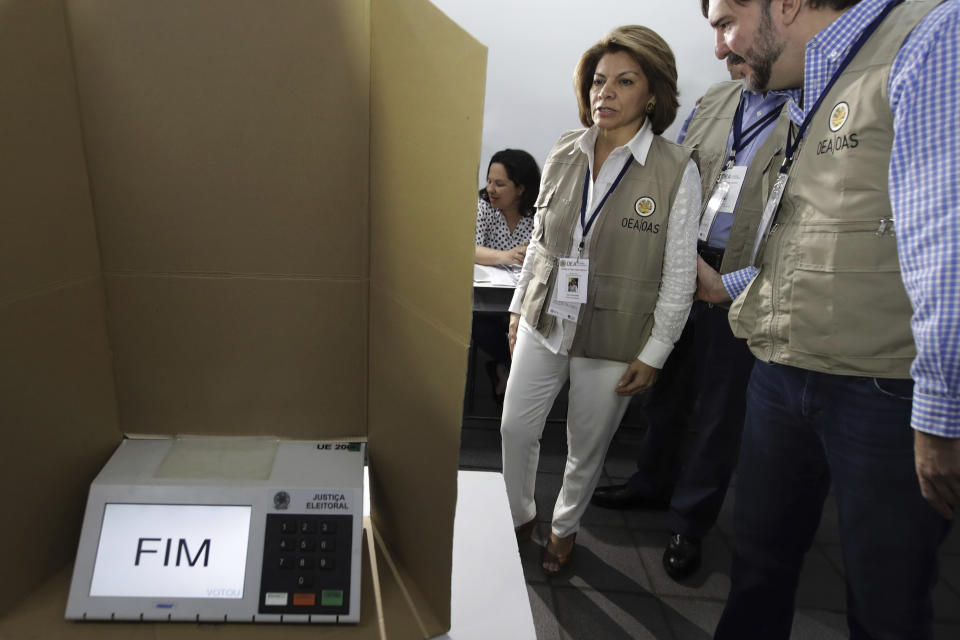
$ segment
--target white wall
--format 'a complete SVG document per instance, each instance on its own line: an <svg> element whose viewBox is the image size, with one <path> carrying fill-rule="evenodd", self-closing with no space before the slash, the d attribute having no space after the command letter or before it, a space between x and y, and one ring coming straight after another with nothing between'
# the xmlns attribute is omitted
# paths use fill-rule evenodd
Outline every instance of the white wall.
<svg viewBox="0 0 960 640"><path fill-rule="evenodd" d="M612 28L627 24L641 24L656 30L671 46L677 59L680 108L676 120L664 135L672 140L698 97L712 84L728 77L723 63L713 55L713 33L700 11L700 2L693 0L431 0L435 5L489 48L488 57L482 155L478 160L481 185L485 183L486 168L493 153L507 147L526 149L541 164L562 131L580 127L572 81L573 72L580 55Z"/></svg>

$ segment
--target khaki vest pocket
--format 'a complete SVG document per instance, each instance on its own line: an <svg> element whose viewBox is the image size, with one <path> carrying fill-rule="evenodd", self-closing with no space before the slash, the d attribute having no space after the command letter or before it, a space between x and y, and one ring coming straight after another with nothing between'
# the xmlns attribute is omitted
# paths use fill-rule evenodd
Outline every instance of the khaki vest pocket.
<svg viewBox="0 0 960 640"><path fill-rule="evenodd" d="M790 294L789 345L796 351L835 358L842 356L888 358L908 358L916 354L909 326L909 306L901 278L894 237L876 235L877 220L845 223L819 223L806 226L801 232L804 236Z"/></svg>
<svg viewBox="0 0 960 640"><path fill-rule="evenodd" d="M552 258L545 257L540 253L536 253L531 278L528 284L521 306L521 316L533 327L540 327L540 318L549 293L550 277L553 271L554 262Z"/></svg>
<svg viewBox="0 0 960 640"><path fill-rule="evenodd" d="M538 209L548 207L557 188L556 184L544 184L541 189L535 202L534 207Z"/></svg>
<svg viewBox="0 0 960 640"><path fill-rule="evenodd" d="M659 291L660 282L642 280L624 276L615 275L597 274L591 284L596 290L594 301L594 307L600 309L615 309L634 314L645 313L651 313L656 303Z"/></svg>
<svg viewBox="0 0 960 640"><path fill-rule="evenodd" d="M592 285L596 290L589 325L581 328L587 332L584 344L585 354L589 357L620 361L629 361L636 357L646 342L653 324L653 312L659 291L659 282L649 282L621 276L607 276L597 274Z"/></svg>

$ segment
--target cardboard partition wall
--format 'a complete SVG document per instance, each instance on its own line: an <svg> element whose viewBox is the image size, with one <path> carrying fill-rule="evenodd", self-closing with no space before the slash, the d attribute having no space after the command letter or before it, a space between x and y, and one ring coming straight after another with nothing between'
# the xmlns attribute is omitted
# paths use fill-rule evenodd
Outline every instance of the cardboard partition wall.
<svg viewBox="0 0 960 640"><path fill-rule="evenodd" d="M480 144L485 49L424 0L0 0L0 426L0 489L6 510L1 531L0 638L189 638L225 634L232 638L427 638L449 629L451 548L463 379L469 340L475 180ZM126 433L268 435L291 439L368 439L372 509L364 567L362 621L355 626L137 624L67 623L62 616L88 485Z"/></svg>

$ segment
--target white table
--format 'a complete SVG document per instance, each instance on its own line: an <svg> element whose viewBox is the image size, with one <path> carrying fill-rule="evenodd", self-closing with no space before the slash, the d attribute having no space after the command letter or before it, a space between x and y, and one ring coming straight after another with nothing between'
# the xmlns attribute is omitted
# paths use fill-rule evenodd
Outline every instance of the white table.
<svg viewBox="0 0 960 640"><path fill-rule="evenodd" d="M502 473L460 470L458 474L458 496L453 543L451 631L436 638L455 640L489 640L495 638L508 638L512 640L535 640L536 634L526 586L507 500Z"/></svg>
<svg viewBox="0 0 960 640"><path fill-rule="evenodd" d="M490 640L496 638L508 638L512 640L536 640L535 629L502 475L498 472L459 470L458 475L458 497L455 513L451 585L451 628L448 633L436 636L432 640ZM369 479L365 468L364 489L364 514L369 515Z"/></svg>

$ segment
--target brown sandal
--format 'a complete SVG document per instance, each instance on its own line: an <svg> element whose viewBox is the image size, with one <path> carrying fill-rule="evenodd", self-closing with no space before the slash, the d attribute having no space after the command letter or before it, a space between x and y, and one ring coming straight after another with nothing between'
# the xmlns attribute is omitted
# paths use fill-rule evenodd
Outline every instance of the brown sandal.
<svg viewBox="0 0 960 640"><path fill-rule="evenodd" d="M544 574L551 577L557 576L566 571L570 567L575 546L576 532L572 536L570 551L563 555L556 554L549 549L553 539L552 533L541 553L541 568ZM559 567L555 570L548 569L545 565L546 563L555 564ZM558 539L559 540L565 540L568 538Z"/></svg>
<svg viewBox="0 0 960 640"><path fill-rule="evenodd" d="M526 541L530 539L537 522L537 514L529 521L516 527L515 528L515 532L517 541L520 542Z"/></svg>

